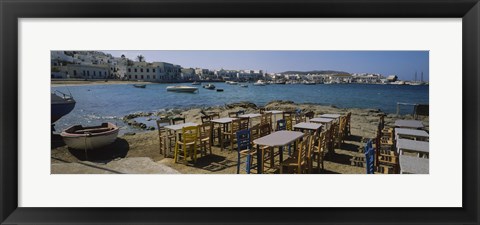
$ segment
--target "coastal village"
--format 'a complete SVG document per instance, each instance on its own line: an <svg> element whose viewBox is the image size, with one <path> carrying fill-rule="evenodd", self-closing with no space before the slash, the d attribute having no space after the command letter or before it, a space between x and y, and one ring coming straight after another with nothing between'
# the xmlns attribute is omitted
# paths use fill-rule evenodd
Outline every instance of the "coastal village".
<svg viewBox="0 0 480 225"><path fill-rule="evenodd" d="M140 81L162 83L172 83L196 81L225 82L223 81L252 82L261 80L267 83L277 83L294 84L298 83L311 84L327 84L350 83L375 84L420 85L425 85L429 83L423 81L423 72L414 75L410 81L400 81L396 75L384 75L376 73L351 73L340 71L287 71L280 73L269 73L260 69L244 69L240 70L201 68L185 68L180 65L167 62L147 62L144 56L138 55L135 60L130 59L124 56L117 57L98 51L51 51L51 79L109 80L132 81Z"/></svg>
<svg viewBox="0 0 480 225"><path fill-rule="evenodd" d="M340 108L335 106L284 100L273 100L263 105L258 105L245 99L240 102L231 102L220 105L185 105L174 108L161 108L158 104L166 99L165 95L147 103L158 108L154 111L141 111L142 105L138 104L134 111L120 119L124 124L120 126L115 122L105 121L93 126L84 121L77 124L70 124L67 129L55 130L55 123L75 110L77 101L82 101L79 95L94 96L94 86L88 86L93 80L104 91L122 82L128 91L139 93L144 90L160 93L159 87L176 101L189 96L200 102L201 95L196 87L186 86L167 86L161 83L193 82L192 85L199 85L203 82L224 82L231 85L231 91L261 89L266 91L270 87L288 87L280 84L331 84L350 83L374 84L427 85L421 73L419 81L416 74L413 81L400 81L396 75L385 76L378 74L356 74L334 71L267 73L262 70L214 70L202 68L187 68L167 62L147 62L143 55L138 55L136 61L99 52L89 51L56 51L52 53L51 133L51 174L58 174L369 174L429 174L429 102L406 103L414 110L407 114L395 113L386 113L377 108ZM61 92L53 88L68 84L67 80L75 80L88 87L75 96ZM419 89L428 92L428 87L414 87L402 86L404 90ZM206 94L217 93L219 97L226 92L219 88ZM249 86L244 82L255 82L253 86L269 86L241 89ZM136 132L119 132L129 127L136 128ZM127 102L121 102L114 105L115 109ZM387 85L374 87L392 87L396 89L401 87ZM88 107L75 111L82 114ZM347 87L351 85L328 85ZM148 121L155 125L147 126ZM217 84L223 88L226 84ZM311 88L323 88L318 85Z"/></svg>

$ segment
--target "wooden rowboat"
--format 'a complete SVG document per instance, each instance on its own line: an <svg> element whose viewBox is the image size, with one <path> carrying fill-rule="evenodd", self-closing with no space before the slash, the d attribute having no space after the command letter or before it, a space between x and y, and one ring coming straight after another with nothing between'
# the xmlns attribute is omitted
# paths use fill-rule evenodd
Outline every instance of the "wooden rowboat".
<svg viewBox="0 0 480 225"><path fill-rule="evenodd" d="M95 149L103 147L108 145L114 142L117 137L119 132L119 128L115 125L111 123L102 123L100 126L84 127L81 125L75 125L70 127L66 129L60 134L67 146L73 149Z"/></svg>

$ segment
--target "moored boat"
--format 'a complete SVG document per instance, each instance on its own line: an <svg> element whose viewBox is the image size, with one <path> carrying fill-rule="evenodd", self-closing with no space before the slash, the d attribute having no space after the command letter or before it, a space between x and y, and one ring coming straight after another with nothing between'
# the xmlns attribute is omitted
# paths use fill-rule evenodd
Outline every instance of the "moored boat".
<svg viewBox="0 0 480 225"><path fill-rule="evenodd" d="M165 89L168 91L177 92L187 92L192 93L199 90L197 89L199 88L187 86L183 86L179 85L180 86L169 86Z"/></svg>
<svg viewBox="0 0 480 225"><path fill-rule="evenodd" d="M133 86L137 88L144 88L147 86L144 84L134 84Z"/></svg>
<svg viewBox="0 0 480 225"><path fill-rule="evenodd" d="M252 85L257 86L265 86L266 84L264 81L260 80L259 80Z"/></svg>
<svg viewBox="0 0 480 225"><path fill-rule="evenodd" d="M303 84L308 85L314 85L317 84L313 81L304 81Z"/></svg>
<svg viewBox="0 0 480 225"><path fill-rule="evenodd" d="M74 149L83 149L81 150L90 149L95 149L103 147L108 145L114 142L117 137L119 132L119 128L115 125L111 123L102 123L100 126L84 127L81 125L75 125L70 127L66 129L60 134L68 147Z"/></svg>
<svg viewBox="0 0 480 225"><path fill-rule="evenodd" d="M206 84L208 85L204 85L203 88L213 90L216 88L215 85L211 84Z"/></svg>
<svg viewBox="0 0 480 225"><path fill-rule="evenodd" d="M194 85L201 85L201 82L195 81L191 84Z"/></svg>
<svg viewBox="0 0 480 225"><path fill-rule="evenodd" d="M218 89L215 91L219 92L223 92L225 90L221 89Z"/></svg>
<svg viewBox="0 0 480 225"><path fill-rule="evenodd" d="M248 88L248 85L246 84L241 84L240 87Z"/></svg>
<svg viewBox="0 0 480 225"><path fill-rule="evenodd" d="M61 94L63 96L60 96L55 93L51 93L51 123L55 122L72 111L74 109L76 102L71 95L69 95L56 91L57 92Z"/></svg>

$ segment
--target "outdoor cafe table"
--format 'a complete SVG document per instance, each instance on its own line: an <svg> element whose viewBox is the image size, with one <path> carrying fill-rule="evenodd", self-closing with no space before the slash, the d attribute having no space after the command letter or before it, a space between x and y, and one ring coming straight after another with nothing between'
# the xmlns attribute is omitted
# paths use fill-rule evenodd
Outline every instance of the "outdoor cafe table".
<svg viewBox="0 0 480 225"><path fill-rule="evenodd" d="M221 127L218 127L219 141L221 144L222 140L221 130L222 128L225 132L227 130L228 124L229 124L233 121L237 119L238 118L223 117L225 118L221 118L212 120L210 121L214 124L220 124ZM224 148L220 149L223 150L223 149Z"/></svg>
<svg viewBox="0 0 480 225"><path fill-rule="evenodd" d="M429 172L429 159L425 158L421 158L407 155L400 155L399 157L400 171L401 174L428 174Z"/></svg>
<svg viewBox="0 0 480 225"><path fill-rule="evenodd" d="M321 117L319 118L326 118L337 119L342 116L339 114L323 114L319 116Z"/></svg>
<svg viewBox="0 0 480 225"><path fill-rule="evenodd" d="M325 118L319 117L321 118L314 118L310 119L310 122L320 123L323 124L327 124L331 123L334 119L330 118Z"/></svg>
<svg viewBox="0 0 480 225"><path fill-rule="evenodd" d="M242 118L249 118L249 126L252 127L252 119L258 117L262 116L260 115L262 114L252 113L251 113L249 114L240 115L237 117Z"/></svg>
<svg viewBox="0 0 480 225"><path fill-rule="evenodd" d="M268 111L265 111L265 113L272 113L272 115L274 116L273 127L274 125L274 130L276 130L277 114L283 114L283 111L277 110L272 110Z"/></svg>
<svg viewBox="0 0 480 225"><path fill-rule="evenodd" d="M396 120L395 123L395 127L403 128L407 128L418 129L424 128L424 126L421 121L415 120Z"/></svg>
<svg viewBox="0 0 480 225"><path fill-rule="evenodd" d="M422 141L418 141L406 139L398 139L396 142L397 151L401 156L405 150L405 152L414 152L418 154L418 155L423 154L428 154L429 152L429 142Z"/></svg>
<svg viewBox="0 0 480 225"><path fill-rule="evenodd" d="M292 127L296 130L309 130L314 132L321 129L322 125L323 124L315 123L302 122L297 124Z"/></svg>
<svg viewBox="0 0 480 225"><path fill-rule="evenodd" d="M279 158L280 156L280 162L284 161L283 160L283 151L282 147L287 145L291 143L304 136L304 133L295 131L279 131L275 132L260 138L254 140L253 143L258 146L260 145L265 146L274 147L272 148L279 147L280 151ZM257 170L259 174L263 173L262 168L263 170L263 160L262 156L261 151L257 151Z"/></svg>
<svg viewBox="0 0 480 225"><path fill-rule="evenodd" d="M429 135L426 131L422 130L409 129L403 128L396 128L395 131L395 135L397 140L401 138L412 138L416 140L424 140L428 139Z"/></svg>

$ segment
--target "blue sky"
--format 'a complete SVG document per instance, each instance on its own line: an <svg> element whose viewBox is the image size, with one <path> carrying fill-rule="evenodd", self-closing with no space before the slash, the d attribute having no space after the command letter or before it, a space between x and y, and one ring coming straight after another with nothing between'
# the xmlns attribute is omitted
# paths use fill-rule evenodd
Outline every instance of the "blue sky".
<svg viewBox="0 0 480 225"><path fill-rule="evenodd" d="M290 70L306 71L313 70L333 70L344 71L352 73L379 73L385 75L396 74L403 80L413 80L416 71L418 74L418 81L422 71L424 82L429 80L429 51L237 51L233 50L223 51L159 51L155 50L145 51L133 51L135 50L123 51L102 51L118 57L123 54L130 59L135 60L136 56L142 54L148 62L161 61L177 64L186 67L213 69L259 69L269 72L282 72Z"/></svg>

